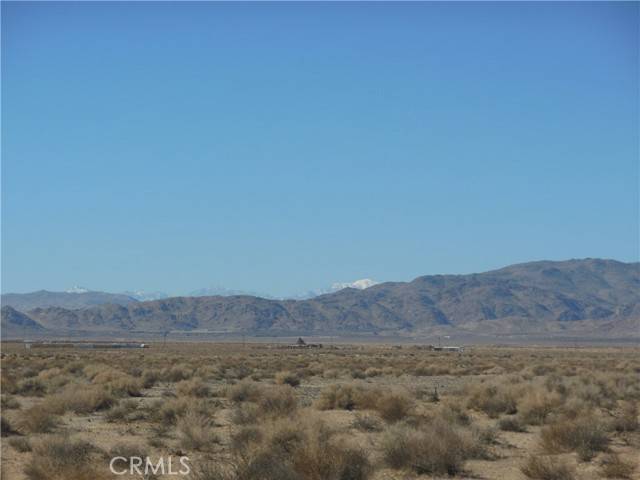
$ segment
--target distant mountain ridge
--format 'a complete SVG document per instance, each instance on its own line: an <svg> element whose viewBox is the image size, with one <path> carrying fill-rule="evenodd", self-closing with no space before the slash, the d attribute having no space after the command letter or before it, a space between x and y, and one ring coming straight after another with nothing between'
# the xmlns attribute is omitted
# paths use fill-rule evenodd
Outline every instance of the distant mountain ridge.
<svg viewBox="0 0 640 480"><path fill-rule="evenodd" d="M55 307L34 309L27 312L28 317L49 331L125 332L194 331L280 335L296 333L317 334L351 334L412 335L442 331L507 334L547 333L552 334L587 333L605 336L618 335L640 336L640 264L596 259L559 261L543 261L514 265L489 272L465 275L434 275L419 277L410 282L385 282L361 289L348 288L306 300L275 300L243 295L236 296L176 297L152 301L102 305L78 310Z"/></svg>
<svg viewBox="0 0 640 480"><path fill-rule="evenodd" d="M1 299L2 306L9 306L19 311L25 312L40 307L57 307L69 309L77 309L88 308L108 303L122 305L138 301L130 295L93 291L75 287L65 292L54 292L43 290L30 293L19 294L13 293L2 294Z"/></svg>

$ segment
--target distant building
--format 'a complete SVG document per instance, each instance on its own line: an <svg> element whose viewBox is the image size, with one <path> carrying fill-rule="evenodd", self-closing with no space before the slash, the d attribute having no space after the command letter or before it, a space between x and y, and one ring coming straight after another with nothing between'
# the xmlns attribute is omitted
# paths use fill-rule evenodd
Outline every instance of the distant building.
<svg viewBox="0 0 640 480"><path fill-rule="evenodd" d="M300 336L297 341L293 344L288 345L287 348L303 349L318 348L323 348L323 344L319 344L309 343L305 342Z"/></svg>
<svg viewBox="0 0 640 480"><path fill-rule="evenodd" d="M435 346L431 345L430 344L429 349L433 351L455 352L464 352L464 347L460 346Z"/></svg>

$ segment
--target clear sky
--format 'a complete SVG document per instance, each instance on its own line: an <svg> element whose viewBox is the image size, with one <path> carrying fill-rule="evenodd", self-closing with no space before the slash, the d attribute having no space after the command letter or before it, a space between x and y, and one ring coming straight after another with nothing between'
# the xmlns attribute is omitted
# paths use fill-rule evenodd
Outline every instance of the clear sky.
<svg viewBox="0 0 640 480"><path fill-rule="evenodd" d="M126 3L11 3L2 1L2 291L62 290L77 284L99 290L143 289L182 292L213 285L282 295L366 277L378 280L408 280L423 274L476 272L529 260L604 257L627 261L638 260L638 114L638 3Z"/></svg>

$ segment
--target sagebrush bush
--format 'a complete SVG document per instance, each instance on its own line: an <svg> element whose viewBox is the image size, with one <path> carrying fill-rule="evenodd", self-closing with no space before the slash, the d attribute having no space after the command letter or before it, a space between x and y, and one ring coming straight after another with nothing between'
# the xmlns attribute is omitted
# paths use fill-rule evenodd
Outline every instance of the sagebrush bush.
<svg viewBox="0 0 640 480"><path fill-rule="evenodd" d="M575 420L571 420L559 421L545 427L541 431L541 443L546 452L552 454L569 451L576 451L582 460L587 461L601 451L605 451L609 441L605 426L601 421L591 418L583 418Z"/></svg>
<svg viewBox="0 0 640 480"><path fill-rule="evenodd" d="M517 402L515 397L512 392L503 386L489 385L478 385L469 392L468 407L482 411L492 418L498 418L502 413L511 414L517 413Z"/></svg>
<svg viewBox="0 0 640 480"><path fill-rule="evenodd" d="M210 395L210 391L208 386L199 378L194 378L190 380L183 380L176 384L176 391L178 395L185 396L190 396L202 398Z"/></svg>
<svg viewBox="0 0 640 480"><path fill-rule="evenodd" d="M14 437L8 440L9 445L17 451L21 453L24 453L32 451L32 447L30 442L28 438L20 436Z"/></svg>
<svg viewBox="0 0 640 480"><path fill-rule="evenodd" d="M34 443L31 461L23 470L28 480L102 480L108 478L105 469L96 468L97 459L92 460L92 455L96 450L93 445L85 441L64 436L51 436Z"/></svg>
<svg viewBox="0 0 640 480"><path fill-rule="evenodd" d="M525 432L527 431L526 427L517 416L509 416L507 417L503 417L499 420L498 425L499 429L504 431L519 432Z"/></svg>
<svg viewBox="0 0 640 480"><path fill-rule="evenodd" d="M259 413L264 416L269 416L274 417L290 415L294 413L297 408L297 400L293 388L287 385L277 386L264 389L258 403L259 409Z"/></svg>
<svg viewBox="0 0 640 480"><path fill-rule="evenodd" d="M624 460L617 454L607 454L602 459L600 472L603 477L608 478L628 479L632 478L636 466L632 463Z"/></svg>
<svg viewBox="0 0 640 480"><path fill-rule="evenodd" d="M45 408L40 405L36 405L23 411L19 424L21 430L32 433L48 433L53 431L58 426L59 422L57 417Z"/></svg>
<svg viewBox="0 0 640 480"><path fill-rule="evenodd" d="M215 431L213 422L211 418L193 412L189 412L178 419L176 428L182 445L186 450L206 450L210 449L216 444L220 442L219 438Z"/></svg>
<svg viewBox="0 0 640 480"><path fill-rule="evenodd" d="M275 376L275 380L277 384L285 385L289 385L292 387L296 387L300 385L300 378L298 374L288 371L278 372Z"/></svg>
<svg viewBox="0 0 640 480"><path fill-rule="evenodd" d="M375 409L386 422L396 422L404 419L409 413L413 407L413 400L406 394L398 392L386 392L380 395L375 403Z"/></svg>
<svg viewBox="0 0 640 480"><path fill-rule="evenodd" d="M474 435L470 432L452 424L441 418L434 418L428 423L417 428L404 425L398 425L387 431L382 443L383 458L386 464L392 468L412 469L416 474L449 475L455 475L461 471L466 460L472 458L482 458L486 457L486 451L479 435Z"/></svg>
<svg viewBox="0 0 640 480"><path fill-rule="evenodd" d="M521 467L521 472L528 478L534 480L574 480L574 469L567 464L551 456L535 456L531 455Z"/></svg>

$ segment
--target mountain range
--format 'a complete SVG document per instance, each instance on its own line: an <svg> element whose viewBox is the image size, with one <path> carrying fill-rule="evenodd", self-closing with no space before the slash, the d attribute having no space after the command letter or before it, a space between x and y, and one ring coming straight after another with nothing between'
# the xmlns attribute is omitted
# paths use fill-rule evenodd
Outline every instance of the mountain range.
<svg viewBox="0 0 640 480"><path fill-rule="evenodd" d="M385 282L360 289L348 288L304 300L277 300L246 295L187 297L176 297L142 302L126 296L105 304L75 308L56 306L29 308L27 301L17 305L6 302L3 294L2 320L3 336L29 331L91 333L161 332L166 331L269 335L318 334L353 335L357 334L407 336L453 332L477 334L522 335L530 334L591 335L606 337L640 336L640 263L624 263L613 260L583 259L557 262L541 261L515 265L483 273L463 275L432 275L419 277L409 282ZM96 292L86 292L72 295L86 295ZM36 291L32 296L44 294Z"/></svg>

